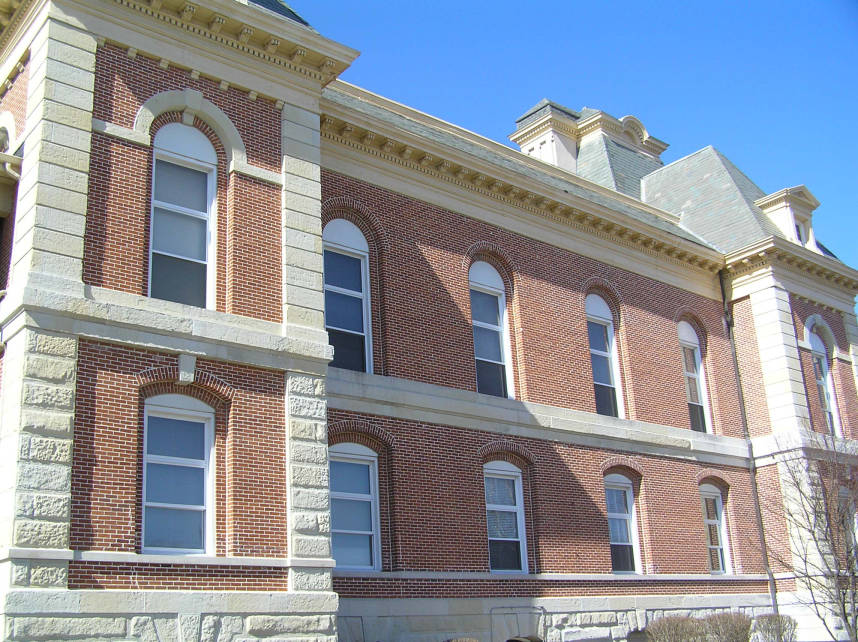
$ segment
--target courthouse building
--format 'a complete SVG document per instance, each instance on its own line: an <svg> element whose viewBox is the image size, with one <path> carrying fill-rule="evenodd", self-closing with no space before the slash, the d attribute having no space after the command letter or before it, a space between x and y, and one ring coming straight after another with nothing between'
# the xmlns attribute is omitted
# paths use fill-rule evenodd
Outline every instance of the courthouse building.
<svg viewBox="0 0 858 642"><path fill-rule="evenodd" d="M772 600L800 619L803 639L820 639L820 624L797 604L779 457L808 457L817 435L831 435L841 445L858 438L858 327L853 309L858 276L815 239L812 216L818 202L804 185L767 194L712 146L665 165L665 148L637 118L541 101L516 120L510 148L337 79L358 53L321 35L279 0L0 0L0 323L3 353L0 403L0 606L4 639L217 642L258 640L501 640L528 634L547 640L635 640L652 620L669 613L772 612Z"/></svg>

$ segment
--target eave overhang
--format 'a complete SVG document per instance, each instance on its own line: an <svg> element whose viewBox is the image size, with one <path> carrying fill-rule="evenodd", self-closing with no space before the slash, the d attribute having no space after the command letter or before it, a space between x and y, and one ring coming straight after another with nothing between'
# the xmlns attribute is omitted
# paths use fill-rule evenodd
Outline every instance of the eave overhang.
<svg viewBox="0 0 858 642"><path fill-rule="evenodd" d="M766 267L785 266L802 272L806 275L846 291L853 297L858 293L858 271L847 266L837 260L810 250L784 238L771 236L743 249L726 255L725 259L726 267L732 277L737 277L754 272Z"/></svg>
<svg viewBox="0 0 858 642"><path fill-rule="evenodd" d="M762 210L765 211L782 206L791 206L795 204L806 210L810 211L814 210L821 204L805 185L800 185L795 187L785 188L756 200L754 204Z"/></svg>
<svg viewBox="0 0 858 642"><path fill-rule="evenodd" d="M714 273L723 267L723 255L716 250L645 223L630 216L534 179L534 175L559 178L626 207L632 207L676 225L678 217L560 169L538 161L510 148L338 80L331 88L418 122L422 127L431 127L478 145L509 162L500 165L399 129L387 122L349 109L322 96L322 139L377 157L394 165L432 176L434 180L444 181L555 222L564 223L650 254L656 254L666 260ZM528 174L511 169L517 166L528 169Z"/></svg>

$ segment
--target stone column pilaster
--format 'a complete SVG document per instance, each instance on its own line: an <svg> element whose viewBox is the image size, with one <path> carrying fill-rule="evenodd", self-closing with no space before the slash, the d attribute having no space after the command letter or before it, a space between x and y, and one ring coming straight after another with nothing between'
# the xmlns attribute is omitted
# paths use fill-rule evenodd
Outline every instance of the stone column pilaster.
<svg viewBox="0 0 858 642"><path fill-rule="evenodd" d="M797 433L811 428L804 379L802 373L788 292L778 287L770 287L750 294L751 306L760 353L760 360L766 396L773 433Z"/></svg>
<svg viewBox="0 0 858 642"><path fill-rule="evenodd" d="M856 390L858 390L858 321L854 312L850 311L845 311L840 313L843 318L846 334L849 344L848 349L848 353L852 361L852 370L855 380Z"/></svg>

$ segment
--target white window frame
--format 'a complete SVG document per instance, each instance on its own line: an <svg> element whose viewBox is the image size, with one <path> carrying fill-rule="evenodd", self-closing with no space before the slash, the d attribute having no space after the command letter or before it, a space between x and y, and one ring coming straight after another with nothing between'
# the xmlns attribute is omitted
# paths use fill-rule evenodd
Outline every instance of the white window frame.
<svg viewBox="0 0 858 642"><path fill-rule="evenodd" d="M500 363L504 368L506 383L507 398L515 399L515 390L512 363L511 345L508 328L508 314L503 280L493 266L483 261L475 261L469 269L469 290L473 290L497 297L499 309L499 326L475 320L472 313L471 318L472 326L480 327L500 332L501 350L504 361L502 363L486 359L479 359L490 363ZM477 359L474 345L474 351L475 365ZM479 384L475 373L475 383Z"/></svg>
<svg viewBox="0 0 858 642"><path fill-rule="evenodd" d="M326 284L323 274L323 287L325 292L329 291L361 299L362 307L364 332L365 372L369 374L373 373L371 312L370 295L369 260L369 246L361 231L352 223L344 219L333 219L326 224L323 233L323 251L329 251L358 259L360 261L362 293L340 287ZM351 334L360 334L351 330L330 326L334 330ZM326 314L325 326L328 330L327 318Z"/></svg>
<svg viewBox="0 0 858 642"><path fill-rule="evenodd" d="M217 204L216 200L217 180L217 162L214 148L206 138L207 148L203 149L202 140L205 136L198 129L178 123L169 123L159 130L153 143L154 152L152 166L149 251L149 267L147 279L147 292L151 297L153 256L155 253L195 263L203 263L198 260L154 249L154 222L156 208L206 221L206 276L205 309L214 309L216 302L216 260L215 256ZM207 209L205 213L155 199L155 192L157 173L156 169L158 159L205 173L207 178ZM192 130L195 134L181 134L185 130Z"/></svg>
<svg viewBox="0 0 858 642"><path fill-rule="evenodd" d="M527 539L525 524L525 516L523 495L522 472L519 468L508 462L497 460L483 464L483 478L485 490L485 478L490 477L513 480L515 489L516 505L512 511L509 505L490 504L486 502L486 513L488 521L488 511L514 512L516 516L517 529L519 535L518 539L495 538L488 537L488 523L487 527L487 549L491 573L506 574L528 574ZM491 551L489 543L491 540L504 541L518 541L520 546L520 570L512 569L491 569Z"/></svg>
<svg viewBox="0 0 858 642"><path fill-rule="evenodd" d="M637 523L636 506L632 482L624 476L619 474L610 474L605 476L604 481L606 500L606 519L621 519L627 521L630 537L630 543L633 549L634 570L624 571L611 570L616 574L640 574L642 567ZM624 514L620 513L612 513L607 510L607 489L618 490L624 492L626 496L626 503L629 508L629 512ZM627 545L626 543L610 541L610 545ZM610 527L609 529L609 541L610 539Z"/></svg>
<svg viewBox="0 0 858 642"><path fill-rule="evenodd" d="M372 539L372 548L373 564L366 566L336 564L336 568L342 570L381 570L380 517L379 508L378 473L378 454L370 448L354 443L347 442L334 445L329 447L329 460L369 466L369 476L370 490L369 494L334 491L331 484L330 498L332 503L334 499L369 502L371 506L372 532L342 531L335 531L332 524L331 528L332 544L332 557L333 555L333 535L337 533L371 535Z"/></svg>
<svg viewBox="0 0 858 642"><path fill-rule="evenodd" d="M586 318L587 322L592 322L604 326L606 330L608 345L608 352L601 351L589 346L590 355L595 354L608 358L617 409L617 418L625 419L624 404L620 373L618 353L615 337L613 317L609 307L602 297L596 294L588 294L585 300ZM588 330L588 345L589 343L589 328ZM596 385L594 375L594 386Z"/></svg>
<svg viewBox="0 0 858 642"><path fill-rule="evenodd" d="M721 490L712 484L702 484L699 488L704 529L704 540L706 544L707 563L710 567L710 574L732 574L732 567L729 540L727 536L727 528L724 512L723 495ZM720 548L724 568L720 571L712 570L710 563L710 552L711 548ZM721 547L714 547L709 544L708 527L713 524L717 526L721 543ZM705 501L708 497L716 500L716 511L718 516L716 520L707 519Z"/></svg>
<svg viewBox="0 0 858 642"><path fill-rule="evenodd" d="M686 394L686 403L691 404L687 391L687 379L692 378L696 381L698 393L703 410L705 427L704 434L713 434L713 423L709 405L708 388L706 381L705 369L703 364L699 338L696 331L691 324L685 321L680 321L678 325L679 340L681 351L683 374L683 382ZM691 373L687 371L685 357L684 348L693 349L697 373Z"/></svg>
<svg viewBox="0 0 858 642"><path fill-rule="evenodd" d="M818 322L809 328L807 338L811 348L811 358L815 381L818 391L822 388L826 394L826 399L820 398L820 405L828 425L830 420L831 424L826 426L831 434L837 437L842 437L842 430L833 380L833 376L829 364L829 355L833 366L835 357L833 348L829 348L825 335L829 337L833 336L829 328ZM822 379L817 376L818 369L822 371ZM822 404L827 404L828 409Z"/></svg>
<svg viewBox="0 0 858 642"><path fill-rule="evenodd" d="M169 554L209 555L214 554L215 546L214 473L213 467L214 421L214 409L195 398L176 394L164 394L147 399L144 405L144 427L142 493L142 511L140 540L142 553ZM145 546L146 506L195 510L192 506L147 502L147 463L179 465L185 467L202 468L204 472L204 517L204 549L191 549L156 547ZM148 454L148 422L150 416L204 423L204 460L190 459Z"/></svg>

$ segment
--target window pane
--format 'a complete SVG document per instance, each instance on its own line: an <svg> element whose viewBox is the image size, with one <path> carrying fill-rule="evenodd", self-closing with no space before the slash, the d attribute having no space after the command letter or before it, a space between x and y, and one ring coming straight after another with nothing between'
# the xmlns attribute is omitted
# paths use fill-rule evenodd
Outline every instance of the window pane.
<svg viewBox="0 0 858 642"><path fill-rule="evenodd" d="M822 409L825 411L828 409L828 403L827 392L825 386L821 383L817 384L818 389L818 393Z"/></svg>
<svg viewBox="0 0 858 642"><path fill-rule="evenodd" d="M497 296L474 290L470 291L472 319L478 321L496 326L500 326L499 315L499 297Z"/></svg>
<svg viewBox="0 0 858 642"><path fill-rule="evenodd" d="M485 495L486 503L490 504L512 506L516 506L515 483L513 479L485 476Z"/></svg>
<svg viewBox="0 0 858 642"><path fill-rule="evenodd" d="M150 295L155 298L202 307L206 305L206 265L153 253L152 258Z"/></svg>
<svg viewBox="0 0 858 642"><path fill-rule="evenodd" d="M325 291L325 317L327 326L357 332L363 332L363 299L330 291Z"/></svg>
<svg viewBox="0 0 858 642"><path fill-rule="evenodd" d="M372 549L372 535L362 535L334 533L332 539L333 556L338 566L350 566L371 567L373 564Z"/></svg>
<svg viewBox="0 0 858 642"><path fill-rule="evenodd" d="M607 357L600 355L591 353L591 360L594 382L609 385L613 385L611 370L609 361Z"/></svg>
<svg viewBox="0 0 858 642"><path fill-rule="evenodd" d="M341 492L370 495L370 464L365 464L332 460L330 463L330 478L331 490L334 492Z"/></svg>
<svg viewBox="0 0 858 642"><path fill-rule="evenodd" d="M361 259L328 250L324 251L324 277L326 285L331 285L359 292L363 291L361 275Z"/></svg>
<svg viewBox="0 0 858 642"><path fill-rule="evenodd" d="M713 571L724 571L723 557L723 553L722 549L718 548L709 548L709 557L710 569Z"/></svg>
<svg viewBox="0 0 858 642"><path fill-rule="evenodd" d="M710 520L718 520L718 515L716 499L710 497L704 498L704 513L705 519Z"/></svg>
<svg viewBox="0 0 858 642"><path fill-rule="evenodd" d="M610 535L610 541L613 543L627 544L631 543L628 520L612 518L608 520Z"/></svg>
<svg viewBox="0 0 858 642"><path fill-rule="evenodd" d="M501 350L501 334L497 331L475 326L474 326L473 331L475 355L477 359L483 359L501 362L503 360Z"/></svg>
<svg viewBox="0 0 858 642"><path fill-rule="evenodd" d="M686 372L696 374L697 370L696 350L695 348L683 347L684 363Z"/></svg>
<svg viewBox="0 0 858 642"><path fill-rule="evenodd" d="M687 400L691 403L700 404L700 397L699 392L698 381L695 377L686 376L686 384Z"/></svg>
<svg viewBox="0 0 858 642"><path fill-rule="evenodd" d="M629 512L627 504L627 493L622 490L610 488L606 488L606 499L607 511L610 513L615 513L626 514Z"/></svg>
<svg viewBox="0 0 858 642"><path fill-rule="evenodd" d="M618 417L618 408L616 398L616 392L614 388L610 386L605 386L598 384L594 384L594 389L597 413L602 415Z"/></svg>
<svg viewBox="0 0 858 642"><path fill-rule="evenodd" d="M503 365L476 360L477 380L477 389L480 393L503 397L507 397L507 391L505 379L505 371Z"/></svg>
<svg viewBox="0 0 858 642"><path fill-rule="evenodd" d="M337 530L362 531L372 531L371 504L369 501L338 499L333 499L331 508L332 518L332 529Z"/></svg>
<svg viewBox="0 0 858 642"><path fill-rule="evenodd" d="M156 161L154 195L155 199L199 211L208 211L207 194L207 173L181 166L160 159Z"/></svg>
<svg viewBox="0 0 858 642"><path fill-rule="evenodd" d="M516 512L487 510L488 534L490 538L518 538L517 516Z"/></svg>
<svg viewBox="0 0 858 642"><path fill-rule="evenodd" d="M706 432L706 424L703 406L697 404L689 403L688 405L691 424L691 428L696 431L702 432Z"/></svg>
<svg viewBox="0 0 858 642"><path fill-rule="evenodd" d="M205 423L154 416L150 414L147 418L147 453L150 454L202 460L205 458L204 448L205 438Z"/></svg>
<svg viewBox="0 0 858 642"><path fill-rule="evenodd" d="M707 524L707 530L708 542L710 546L721 546L718 524Z"/></svg>
<svg viewBox="0 0 858 642"><path fill-rule="evenodd" d="M520 542L516 541L507 541L489 540L490 560L490 568L493 570L522 570L521 561L521 553Z"/></svg>
<svg viewBox="0 0 858 642"><path fill-rule="evenodd" d="M146 467L146 502L152 502L203 506L205 502L205 469L193 467L148 463Z"/></svg>
<svg viewBox="0 0 858 642"><path fill-rule="evenodd" d="M205 262L207 255L207 224L206 220L192 216L155 208L153 222L153 250L177 255Z"/></svg>
<svg viewBox="0 0 858 642"><path fill-rule="evenodd" d="M329 342L334 348L334 357L329 366L364 372L366 368L365 339L364 335L355 334L330 329L328 330Z"/></svg>
<svg viewBox="0 0 858 642"><path fill-rule="evenodd" d="M604 352L608 352L607 327L602 324L590 321L587 322L590 348Z"/></svg>
<svg viewBox="0 0 858 642"><path fill-rule="evenodd" d="M155 548L170 548L202 550L204 539L204 512L161 508L147 507L145 513L144 546Z"/></svg>
<svg viewBox="0 0 858 642"><path fill-rule="evenodd" d="M612 570L616 572L631 572L635 571L634 554L632 545L620 545L612 544L610 548L611 550Z"/></svg>

